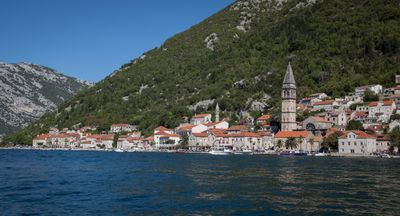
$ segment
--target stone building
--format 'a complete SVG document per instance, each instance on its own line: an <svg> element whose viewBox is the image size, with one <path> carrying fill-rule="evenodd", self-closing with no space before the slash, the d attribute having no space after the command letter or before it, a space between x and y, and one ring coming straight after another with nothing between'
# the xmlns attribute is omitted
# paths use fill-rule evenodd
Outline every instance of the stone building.
<svg viewBox="0 0 400 216"><path fill-rule="evenodd" d="M291 65L289 62L287 69L284 79L282 89L282 109L281 130L284 131L292 131L296 129L297 129L296 118L296 85Z"/></svg>

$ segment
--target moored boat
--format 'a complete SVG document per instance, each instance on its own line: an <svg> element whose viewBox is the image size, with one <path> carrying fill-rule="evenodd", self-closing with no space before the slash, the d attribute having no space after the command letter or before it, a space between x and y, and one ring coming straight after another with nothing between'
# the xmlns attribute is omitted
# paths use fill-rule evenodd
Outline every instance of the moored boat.
<svg viewBox="0 0 400 216"><path fill-rule="evenodd" d="M213 147L209 153L213 155L228 155L233 153L233 151L229 149L221 147L214 147L214 149Z"/></svg>
<svg viewBox="0 0 400 216"><path fill-rule="evenodd" d="M251 150L243 150L242 153L248 155L252 155L253 153L253 151Z"/></svg>

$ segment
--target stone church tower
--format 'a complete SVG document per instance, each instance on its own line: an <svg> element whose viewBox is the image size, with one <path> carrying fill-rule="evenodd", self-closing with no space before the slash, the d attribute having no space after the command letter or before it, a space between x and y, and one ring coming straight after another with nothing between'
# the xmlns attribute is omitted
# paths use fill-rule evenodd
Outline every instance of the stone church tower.
<svg viewBox="0 0 400 216"><path fill-rule="evenodd" d="M296 119L296 85L291 65L289 62L287 69L284 79L282 89L282 103L281 124L281 130L284 131L292 131L296 129L297 128Z"/></svg>
<svg viewBox="0 0 400 216"><path fill-rule="evenodd" d="M217 103L215 111L215 122L219 122L220 120L220 109L218 103Z"/></svg>

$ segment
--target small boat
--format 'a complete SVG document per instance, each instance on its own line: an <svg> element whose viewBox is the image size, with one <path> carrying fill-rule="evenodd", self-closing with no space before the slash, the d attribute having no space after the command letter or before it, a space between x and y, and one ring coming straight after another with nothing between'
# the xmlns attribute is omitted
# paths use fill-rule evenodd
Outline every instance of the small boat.
<svg viewBox="0 0 400 216"><path fill-rule="evenodd" d="M385 153L381 154L380 153L380 158L390 158L392 157L388 154Z"/></svg>
<svg viewBox="0 0 400 216"><path fill-rule="evenodd" d="M323 152L318 153L314 154L314 156L320 157L327 156L327 154Z"/></svg>
<svg viewBox="0 0 400 216"><path fill-rule="evenodd" d="M307 153L303 151L295 151L294 154L294 156L307 156Z"/></svg>
<svg viewBox="0 0 400 216"><path fill-rule="evenodd" d="M228 155L233 153L233 151L232 150L221 147L214 147L209 153L213 155Z"/></svg>
<svg viewBox="0 0 400 216"><path fill-rule="evenodd" d="M116 149L113 151L118 152L124 152L124 150L120 149Z"/></svg>
<svg viewBox="0 0 400 216"><path fill-rule="evenodd" d="M253 154L253 151L251 150L243 150L242 152L244 153L242 154L251 155Z"/></svg>
<svg viewBox="0 0 400 216"><path fill-rule="evenodd" d="M187 151L183 150L178 150L174 152L180 154L184 154L189 153Z"/></svg>
<svg viewBox="0 0 400 216"><path fill-rule="evenodd" d="M289 151L283 151L278 154L281 156L289 156L294 155Z"/></svg>
<svg viewBox="0 0 400 216"><path fill-rule="evenodd" d="M231 153L223 152L225 151L215 150L211 150L209 153L213 155L228 155Z"/></svg>

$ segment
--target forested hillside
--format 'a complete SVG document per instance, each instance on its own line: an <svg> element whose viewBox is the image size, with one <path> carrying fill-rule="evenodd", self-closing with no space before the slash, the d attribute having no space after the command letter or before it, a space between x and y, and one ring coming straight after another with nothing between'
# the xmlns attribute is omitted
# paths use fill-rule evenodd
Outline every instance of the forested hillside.
<svg viewBox="0 0 400 216"><path fill-rule="evenodd" d="M224 115L237 120L244 111L254 115L279 110L281 84L288 62L292 64L298 87L298 96L302 97L314 92L324 92L333 96L339 96L354 90L355 86L378 83L389 86L394 84L394 76L400 69L400 0L309 0L305 1L291 0L244 0L237 2L186 31L172 37L159 47L155 48L126 64L99 83L62 104L56 112L47 115L14 137L15 141L21 143L30 143L32 136L41 131L45 131L51 126L70 127L79 123L107 127L112 123L125 123L138 124L145 133L159 125L170 127L177 126L184 116L190 116L196 112L213 111L214 105L218 102Z"/></svg>

